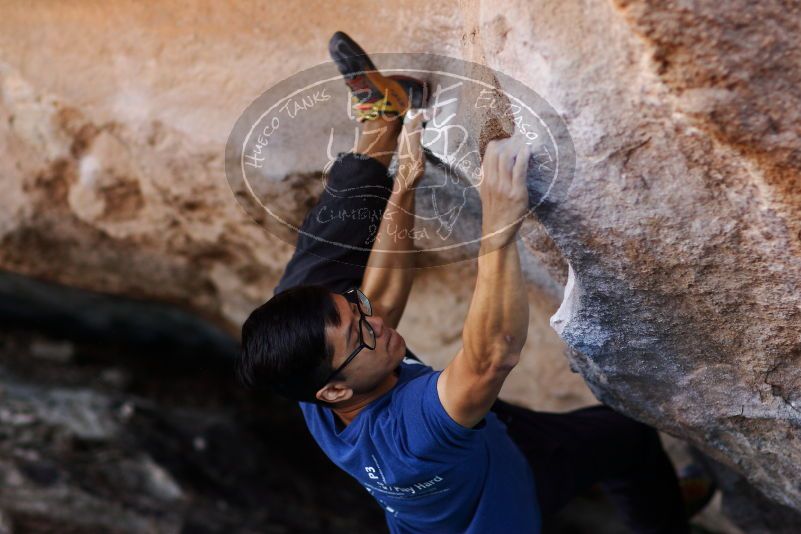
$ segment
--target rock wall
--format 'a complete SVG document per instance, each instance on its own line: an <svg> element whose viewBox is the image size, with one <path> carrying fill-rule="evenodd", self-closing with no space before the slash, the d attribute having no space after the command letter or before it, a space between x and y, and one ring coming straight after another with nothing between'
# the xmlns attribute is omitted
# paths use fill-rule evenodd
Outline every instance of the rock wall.
<svg viewBox="0 0 801 534"><path fill-rule="evenodd" d="M156 9L133 3L5 4L0 22L0 167L0 268L73 286L179 304L234 330L253 306L268 297L293 249L265 232L238 207L225 180L222 159L226 138L239 113L266 88L302 69L326 60L326 39L335 29L345 30L374 52L432 52L487 64L531 86L563 115L574 142L578 167L566 198L537 221L528 221L524 260L532 309L527 351L504 395L539 408L568 408L593 401L578 376L569 373L562 343L547 323L569 285L552 325L570 348L570 359L600 400L686 440L738 471L775 502L801 511L799 424L801 337L801 260L799 101L800 97L799 4L768 0L757 5L736 0L725 9L711 2L581 1L508 2L409 2L399 6L347 3L163 3ZM440 366L456 351L476 264L467 262L420 273L401 329L413 349ZM272 191L298 219L321 190L316 176L290 169Z"/></svg>
<svg viewBox="0 0 801 534"><path fill-rule="evenodd" d="M797 509L801 503L799 480L799 393L801 242L798 211L801 200L797 110L792 105L801 95L793 86L799 76L798 5L764 3L757 9L721 9L711 4L623 3L607 10L607 32L628 35L627 58L618 49L605 65L605 93L623 104L595 108L591 130L573 129L574 141L582 153L571 197L544 223L571 263L573 284L553 324L575 352L572 359L601 400L701 445L708 453L732 465L774 500Z"/></svg>
<svg viewBox="0 0 801 534"><path fill-rule="evenodd" d="M4 157L0 167L5 185L0 216L0 267L32 277L120 295L173 303L201 314L235 333L251 309L269 297L294 249L261 228L239 208L224 177L223 154L226 138L241 111L265 89L302 69L327 60L327 39L336 27L364 36L365 47L390 52L396 43L418 42L417 51L434 51L458 55L461 27L453 6L443 5L438 19L449 36L446 47L436 45L433 29L425 47L387 18L368 32L350 28L349 9L310 15L304 7L243 4L224 10L210 2L192 7L170 6L152 12L131 3L112 7L78 3L67 8L8 4L1 24L0 129ZM506 397L544 409L567 409L595 401L579 376L570 372L563 356L564 346L548 325L548 317L557 309L567 266L558 254L547 263L557 279L529 287L532 312L527 359L505 390ZM465 263L420 273L401 331L418 353L435 365L444 365L458 350L462 325L472 291L476 263ZM283 180L272 183L270 193L298 222L322 190L318 174L304 169L301 153ZM527 271L531 279L543 279L542 263L529 258ZM554 247L543 231L538 236L544 250ZM259 21L247 17L256 10Z"/></svg>

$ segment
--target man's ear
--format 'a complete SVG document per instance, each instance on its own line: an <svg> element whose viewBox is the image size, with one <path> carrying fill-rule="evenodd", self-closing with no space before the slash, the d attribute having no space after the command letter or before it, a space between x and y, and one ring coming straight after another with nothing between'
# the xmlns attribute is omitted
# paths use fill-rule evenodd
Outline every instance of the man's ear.
<svg viewBox="0 0 801 534"><path fill-rule="evenodd" d="M353 394L353 390L345 384L341 382L335 382L327 384L316 393L316 399L329 403L335 403L350 399Z"/></svg>

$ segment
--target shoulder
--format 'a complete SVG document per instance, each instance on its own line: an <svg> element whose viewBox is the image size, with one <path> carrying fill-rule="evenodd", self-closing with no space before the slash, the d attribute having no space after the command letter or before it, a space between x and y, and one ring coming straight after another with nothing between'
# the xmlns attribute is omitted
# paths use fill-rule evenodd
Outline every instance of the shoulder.
<svg viewBox="0 0 801 534"><path fill-rule="evenodd" d="M398 421L398 431L404 435L412 451L419 456L436 457L446 457L459 451L468 452L476 449L483 441L485 424L483 420L473 428L465 428L450 417L443 406L438 393L437 384L441 371L433 371L421 375L410 381L395 395L391 416Z"/></svg>

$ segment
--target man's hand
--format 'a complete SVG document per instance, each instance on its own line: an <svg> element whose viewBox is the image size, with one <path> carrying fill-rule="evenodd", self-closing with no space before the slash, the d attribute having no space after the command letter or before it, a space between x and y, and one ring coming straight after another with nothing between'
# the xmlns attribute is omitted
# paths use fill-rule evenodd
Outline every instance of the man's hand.
<svg viewBox="0 0 801 534"><path fill-rule="evenodd" d="M424 114L424 110L411 110L407 112L399 138L398 157L398 169L395 182L395 190L401 189L410 190L414 188L424 174L425 166L425 158L422 148L422 139Z"/></svg>
<svg viewBox="0 0 801 534"><path fill-rule="evenodd" d="M526 174L531 153L530 149L521 139L510 138L490 141L486 148L482 165L482 179L479 186L483 212L482 221L483 244L492 250L506 246L513 240L525 216L529 210L529 197L526 182Z"/></svg>

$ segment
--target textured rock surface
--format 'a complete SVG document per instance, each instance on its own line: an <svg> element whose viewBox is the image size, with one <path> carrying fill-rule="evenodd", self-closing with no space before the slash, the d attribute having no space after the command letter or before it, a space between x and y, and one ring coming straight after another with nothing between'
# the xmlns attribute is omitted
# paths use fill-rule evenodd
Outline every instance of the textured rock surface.
<svg viewBox="0 0 801 534"><path fill-rule="evenodd" d="M617 408L688 440L738 471L773 500L801 511L801 448L798 444L801 385L801 263L799 90L801 80L798 3L770 1L756 5L738 0L724 11L711 2L618 2L414 2L390 9L341 4L335 9L314 5L241 2L225 8L211 2L151 9L134 4L6 5L0 25L0 170L4 187L0 199L0 267L36 277L109 292L179 303L233 328L272 289L292 248L264 232L237 207L223 177L222 146L239 112L268 86L326 58L324 42L334 28L348 31L374 52L436 52L488 64L528 84L563 114L575 143L578 167L568 197L542 220L550 238L535 221L525 244L532 313L527 356L505 394L543 408L575 406L590 399L561 359L562 345L546 325L566 280L565 259L571 263L573 283L553 324L574 351L570 357L598 397ZM472 263L421 273L402 330L413 348L440 364L454 353L471 290L462 281L474 273ZM320 187L300 160L273 192L299 218ZM369 11L369 30L360 20Z"/></svg>
<svg viewBox="0 0 801 534"><path fill-rule="evenodd" d="M131 328L113 351L107 341L99 345L0 330L0 507L3 511L3 532L28 533L67 532L83 533L276 532L376 532L383 522L383 515L358 484L328 462L306 431L295 407L271 398L245 395L217 354L178 344L167 353L135 347L136 328ZM46 353L70 354L55 360ZM185 329L202 336L202 330Z"/></svg>
<svg viewBox="0 0 801 534"><path fill-rule="evenodd" d="M798 16L798 7L767 4L757 10L717 12L715 6L625 3L616 12L606 8L606 31L619 36L635 31L643 40L626 47L629 56L606 63L608 84L625 78L629 84L606 92L627 106L595 107L590 129L573 129L580 165L570 198L544 223L573 266L575 285L555 323L563 338L578 351L572 358L601 400L701 445L707 452L733 465L776 501L798 509L801 504L799 477L799 370L801 310L801 258L798 120L793 104L785 115L785 101L796 103L801 95L793 86L799 78Z"/></svg>

